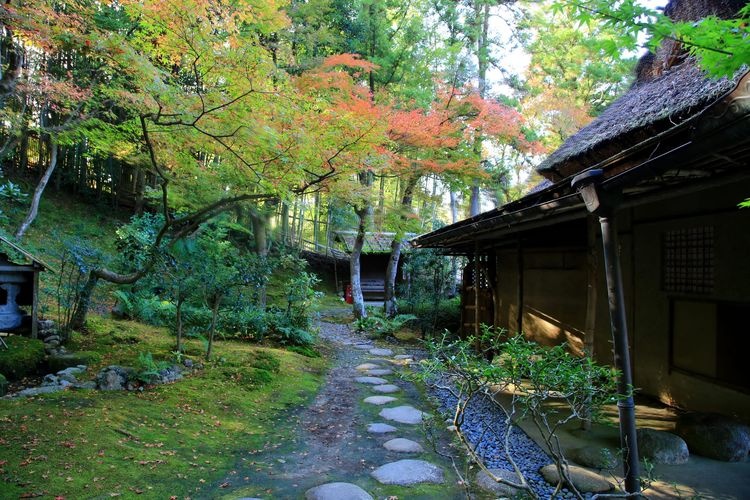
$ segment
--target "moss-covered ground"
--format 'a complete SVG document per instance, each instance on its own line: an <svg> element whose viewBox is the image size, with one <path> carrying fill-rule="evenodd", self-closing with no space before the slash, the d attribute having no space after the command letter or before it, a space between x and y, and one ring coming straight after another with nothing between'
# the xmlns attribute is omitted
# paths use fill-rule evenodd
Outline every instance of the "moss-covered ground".
<svg viewBox="0 0 750 500"><path fill-rule="evenodd" d="M309 358L287 351L234 342L217 342L214 360L177 383L131 392L69 391L27 399L0 400L0 498L38 497L43 498L128 498L143 494L149 498L211 498L214 494L207 491L208 486L230 473L239 454L273 445L288 429L283 415L312 398L321 383L326 363L323 358ZM139 354L150 352L155 360L170 358L174 340L165 330L135 323L105 319L93 316L88 334L74 336L71 347L100 353L101 359L89 372L92 376L99 367L111 364L136 366ZM197 341L188 341L187 354L197 362L203 347Z"/></svg>

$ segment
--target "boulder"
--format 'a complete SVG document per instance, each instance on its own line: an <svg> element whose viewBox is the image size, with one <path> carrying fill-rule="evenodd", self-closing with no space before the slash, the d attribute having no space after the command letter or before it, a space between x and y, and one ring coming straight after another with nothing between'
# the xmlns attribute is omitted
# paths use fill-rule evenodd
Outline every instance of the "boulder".
<svg viewBox="0 0 750 500"><path fill-rule="evenodd" d="M47 386L58 385L59 383L59 379L56 375L50 374L46 374L48 375L45 375L42 381L41 386Z"/></svg>
<svg viewBox="0 0 750 500"><path fill-rule="evenodd" d="M64 389L63 385L52 385L48 386L42 386L25 389L14 394L14 396L20 397L37 396L37 395L53 393L58 392Z"/></svg>
<svg viewBox="0 0 750 500"><path fill-rule="evenodd" d="M523 497L524 488L519 488L506 484L498 482L483 470L476 475L476 482L479 487L499 497L510 497L508 498ZM519 484L520 480L514 472L509 471L502 469L489 469L493 475L503 480Z"/></svg>
<svg viewBox="0 0 750 500"><path fill-rule="evenodd" d="M79 366L70 367L63 370L57 371L56 376L61 380L65 380L69 382L74 384L78 382L77 378L85 373L87 367L84 365L77 365Z"/></svg>
<svg viewBox="0 0 750 500"><path fill-rule="evenodd" d="M567 470L568 475L574 487L581 493L604 493L612 490L614 486L606 479L600 475L590 471L581 467L570 465ZM540 473L549 484L556 485L559 483L560 479L557 468L555 464L551 464L541 468Z"/></svg>
<svg viewBox="0 0 750 500"><path fill-rule="evenodd" d="M722 461L737 462L746 460L750 451L750 427L723 416L696 413L683 415L677 422L675 431L686 443L691 453Z"/></svg>
<svg viewBox="0 0 750 500"><path fill-rule="evenodd" d="M373 500L373 497L364 490L358 486L350 483L338 482L334 482L321 485L310 489L305 492L305 500Z"/></svg>
<svg viewBox="0 0 750 500"><path fill-rule="evenodd" d="M616 467L618 463L617 454L608 448L603 448L596 446L586 446L570 450L567 454L568 458L577 464L582 466L597 469L612 469Z"/></svg>
<svg viewBox="0 0 750 500"><path fill-rule="evenodd" d="M689 455L688 447L683 439L672 433L645 428L639 428L637 431L637 439L639 455L642 460L647 459L655 463L673 465L688 463Z"/></svg>
<svg viewBox="0 0 750 500"><path fill-rule="evenodd" d="M376 480L383 484L392 484L405 486L422 483L434 483L441 484L445 481L443 470L431 463L421 460L411 460L408 459L386 464L376 469L371 474Z"/></svg>
<svg viewBox="0 0 750 500"><path fill-rule="evenodd" d="M116 365L111 365L100 370L96 377L97 389L107 391L116 390L124 390L128 387L128 383L135 374L135 372L132 368L128 368Z"/></svg>

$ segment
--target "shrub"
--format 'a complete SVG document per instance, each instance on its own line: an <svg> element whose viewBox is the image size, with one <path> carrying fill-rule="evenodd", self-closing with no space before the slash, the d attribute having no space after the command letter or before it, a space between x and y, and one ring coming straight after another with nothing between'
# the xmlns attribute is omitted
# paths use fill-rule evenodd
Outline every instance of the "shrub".
<svg viewBox="0 0 750 500"><path fill-rule="evenodd" d="M393 318L386 318L382 310L378 308L369 310L367 317L360 318L355 321L353 325L356 331L362 332L374 337L382 338L392 336L407 324L418 319L417 317L411 314L401 314L397 315Z"/></svg>
<svg viewBox="0 0 750 500"><path fill-rule="evenodd" d="M436 303L431 301L427 301L412 303L404 301L399 303L399 310L415 315L417 319L413 325L420 330L423 335L433 334L438 331L442 331L447 330L451 332L459 332L461 315L460 306L460 298L456 297L451 299L443 299Z"/></svg>
<svg viewBox="0 0 750 500"><path fill-rule="evenodd" d="M28 338L14 335L5 339L8 346L7 350L4 349L0 350L0 373L4 375L10 380L17 380L26 376L37 373L38 369L43 362L45 357L44 345L41 340Z"/></svg>

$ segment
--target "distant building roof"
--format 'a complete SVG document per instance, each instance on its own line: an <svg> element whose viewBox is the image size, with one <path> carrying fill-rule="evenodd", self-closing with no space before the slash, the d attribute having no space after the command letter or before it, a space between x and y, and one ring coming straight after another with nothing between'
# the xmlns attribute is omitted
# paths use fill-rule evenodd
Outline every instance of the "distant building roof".
<svg viewBox="0 0 750 500"><path fill-rule="evenodd" d="M396 234L395 232L366 232L362 252L365 254L386 253L390 253L392 242ZM348 253L352 252L357 235L357 231L334 231L334 240L342 243L344 250ZM406 233L402 242L402 251L410 249L409 241L417 235L413 233Z"/></svg>

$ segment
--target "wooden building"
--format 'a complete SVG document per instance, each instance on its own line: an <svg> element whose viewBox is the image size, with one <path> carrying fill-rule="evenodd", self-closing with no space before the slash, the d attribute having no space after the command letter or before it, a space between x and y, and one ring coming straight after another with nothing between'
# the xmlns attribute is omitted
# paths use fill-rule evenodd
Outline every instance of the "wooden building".
<svg viewBox="0 0 750 500"><path fill-rule="evenodd" d="M4 237L0 235L0 245L6 248L7 253L0 253L0 330L4 332L20 330L23 326L25 313L20 306L30 306L30 329L32 338L37 338L38 318L39 272L50 269L48 265L25 250ZM16 254L18 258L11 259L8 253Z"/></svg>
<svg viewBox="0 0 750 500"><path fill-rule="evenodd" d="M713 80L706 77L675 43L665 43L655 55L646 56L639 64L636 82L627 93L550 155L537 169L547 180L524 198L417 238L415 246L443 248L447 253L468 255L471 261L464 276L464 331L474 332L477 321L491 323L548 345L566 342L575 353L591 352L601 362L612 363L609 308L598 219L588 213L580 194L571 185L572 177L595 168L604 171L600 189L615 201L632 364L636 388L667 403L698 411L715 412L750 420L750 371L744 369L750 346L750 209L740 209L737 204L750 197L750 71L729 79ZM731 16L744 2L708 2L703 15ZM690 19L680 3L672 1L665 12L679 19Z"/></svg>
<svg viewBox="0 0 750 500"><path fill-rule="evenodd" d="M366 232L361 257L361 278L362 290L365 300L373 300L382 301L385 296L385 275L391 251L391 245L395 236L394 232ZM357 233L356 231L334 231L334 242L340 245L340 249L348 256L352 253ZM402 258L399 263L400 269L404 253L410 250L409 240L415 236L414 234L407 234L402 244Z"/></svg>

